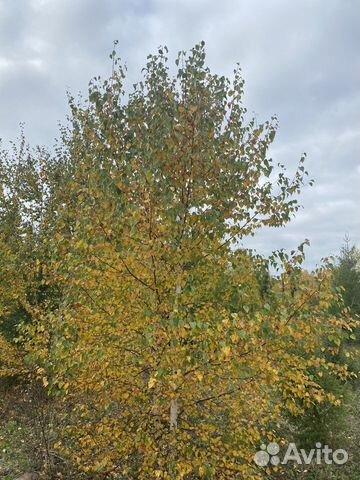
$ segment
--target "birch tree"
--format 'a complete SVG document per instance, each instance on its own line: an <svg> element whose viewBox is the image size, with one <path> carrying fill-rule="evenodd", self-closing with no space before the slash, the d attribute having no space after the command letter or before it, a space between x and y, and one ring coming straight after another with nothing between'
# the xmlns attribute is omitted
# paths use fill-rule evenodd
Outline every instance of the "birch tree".
<svg viewBox="0 0 360 480"><path fill-rule="evenodd" d="M290 257L281 256L284 269L280 282L269 283L266 296L258 275L263 271L256 258L239 248L240 241L263 227L282 227L300 208L296 197L305 182L304 156L291 177L268 156L277 128L276 117L261 124L248 117L242 101L244 82L237 66L231 79L211 73L206 65L203 42L177 58L175 76L170 76L166 48L148 57L142 79L127 97L124 90L125 73L113 54L114 67L111 79L91 81L88 99L82 103L70 98L71 124L63 128L58 153L64 179L59 185L54 204L46 282L63 292L57 305L38 314L28 330L28 356L37 365L50 394L60 396L69 408L68 427L56 448L74 460L90 478L179 478L254 479L265 475L253 462L253 455L263 439L276 439L274 425L284 409L298 415L309 402L339 402L317 383L309 368L326 369L346 380L348 373L345 367L326 363L325 353L330 347L335 355L337 346L351 328L349 322L329 315L327 306L335 300L329 271L322 268L307 281L298 274L303 257L302 247ZM330 335L334 342L331 346L322 341Z"/></svg>

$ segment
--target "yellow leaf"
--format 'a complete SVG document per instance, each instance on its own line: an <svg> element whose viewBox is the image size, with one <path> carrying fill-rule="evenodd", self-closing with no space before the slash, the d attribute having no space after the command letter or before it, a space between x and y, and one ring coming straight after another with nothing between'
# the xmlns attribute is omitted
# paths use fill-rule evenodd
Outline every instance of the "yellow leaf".
<svg viewBox="0 0 360 480"><path fill-rule="evenodd" d="M156 378L152 377L149 380L148 384L148 388L150 389L154 387L157 381Z"/></svg>

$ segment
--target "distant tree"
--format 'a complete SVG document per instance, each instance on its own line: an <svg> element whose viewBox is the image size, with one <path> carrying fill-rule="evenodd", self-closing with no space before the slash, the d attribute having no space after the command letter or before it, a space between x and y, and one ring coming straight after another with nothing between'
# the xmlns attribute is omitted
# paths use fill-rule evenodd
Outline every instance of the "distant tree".
<svg viewBox="0 0 360 480"><path fill-rule="evenodd" d="M341 252L338 258L338 263L334 270L334 281L336 286L341 287L343 291L342 294L345 305L351 310L352 314L360 315L360 250L354 245L351 246L350 239L346 236L344 244L341 249Z"/></svg>

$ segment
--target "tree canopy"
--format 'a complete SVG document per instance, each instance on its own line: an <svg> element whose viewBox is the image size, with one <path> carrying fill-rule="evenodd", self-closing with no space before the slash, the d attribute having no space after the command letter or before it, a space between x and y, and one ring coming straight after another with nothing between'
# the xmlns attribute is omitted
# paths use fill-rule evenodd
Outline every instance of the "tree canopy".
<svg viewBox="0 0 360 480"><path fill-rule="evenodd" d="M204 43L178 55L175 74L170 76L166 47L149 56L140 81L128 96L124 89L125 72L113 53L114 70L108 80L93 79L85 102L70 97L71 116L69 124L63 127L54 155L40 149L33 151L24 146L1 155L0 237L0 292L1 340L13 353L0 358L0 376L14 374L41 385L51 399L62 404L62 430L52 448L90 478L183 478L246 479L263 478L267 473L253 463L253 456L263 439L279 439L278 420L286 412L299 416L308 405L327 402L338 406L341 401L318 381L325 372L344 381L351 375L346 364L328 360L339 355L341 343L349 337L354 324L345 310L333 315L330 307L341 298L332 285L332 271L325 266L311 274L301 271L304 243L293 253L277 252L268 260L239 248L239 241L265 226L282 227L299 210L298 196L307 176L303 155L293 176L288 176L284 165L275 164L268 154L277 130L276 117L260 125L248 117L242 101L244 82L237 66L231 79L212 73L205 63ZM269 274L270 263L280 269L276 279ZM20 366L9 372L9 360Z"/></svg>

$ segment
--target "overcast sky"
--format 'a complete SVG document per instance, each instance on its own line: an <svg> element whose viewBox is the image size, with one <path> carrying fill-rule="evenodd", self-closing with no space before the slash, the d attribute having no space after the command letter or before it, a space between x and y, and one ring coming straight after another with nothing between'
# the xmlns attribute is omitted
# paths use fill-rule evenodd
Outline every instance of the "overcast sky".
<svg viewBox="0 0 360 480"><path fill-rule="evenodd" d="M0 0L0 136L6 143L19 135L19 122L25 122L25 133L30 142L51 146L58 130L58 121L63 121L67 112L66 89L75 94L87 91L88 80L95 75L109 76L111 69L109 56L114 39L119 39L118 54L127 64L130 81L138 80L148 53L154 52L159 45L167 45L172 60L178 50L188 49L201 40L205 40L209 65L214 72L230 75L236 63L240 63L246 83L245 104L261 123L275 113L279 117L280 128L273 150L273 158L293 170L303 151L308 153L308 170L316 182L314 187L305 189L302 195L303 208L287 228L262 231L247 244L264 254L281 247L293 249L306 237L312 244L307 250L307 267L314 267L322 257L338 253L345 234L349 234L353 243L360 243L360 0L75 0Z"/></svg>

